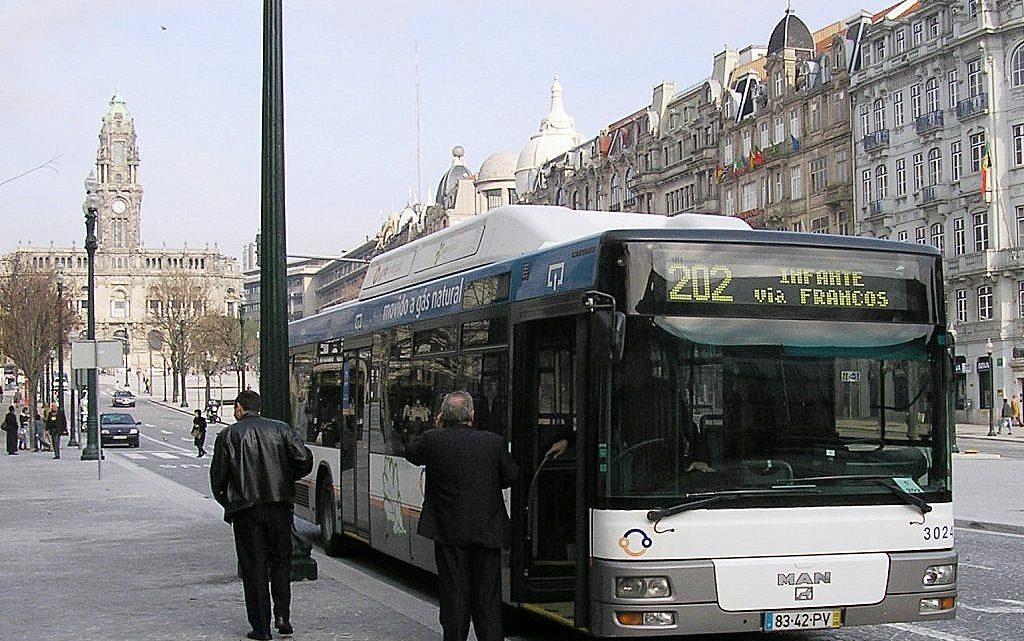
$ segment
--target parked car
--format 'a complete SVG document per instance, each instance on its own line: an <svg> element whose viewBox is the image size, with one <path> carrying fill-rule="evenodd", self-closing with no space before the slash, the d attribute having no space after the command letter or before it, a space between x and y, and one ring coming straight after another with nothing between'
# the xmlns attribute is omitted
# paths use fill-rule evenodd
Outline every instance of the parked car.
<svg viewBox="0 0 1024 641"><path fill-rule="evenodd" d="M129 390L117 390L113 392L112 403L112 407L136 407L136 396Z"/></svg>
<svg viewBox="0 0 1024 641"><path fill-rule="evenodd" d="M121 445L138 448L140 444L140 433L139 429L140 421L136 421L133 415L129 413L102 413L99 418L100 436L102 446Z"/></svg>

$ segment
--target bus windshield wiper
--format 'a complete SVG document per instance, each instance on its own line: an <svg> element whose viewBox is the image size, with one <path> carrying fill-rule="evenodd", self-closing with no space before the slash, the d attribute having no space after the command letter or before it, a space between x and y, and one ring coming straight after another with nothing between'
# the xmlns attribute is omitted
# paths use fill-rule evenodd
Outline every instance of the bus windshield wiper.
<svg viewBox="0 0 1024 641"><path fill-rule="evenodd" d="M703 507L718 502L723 499L756 495L775 494L781 491L808 489L813 488L813 485L806 485L797 484L793 485L782 485L759 489L743 489L693 493L685 495L688 500L673 506L648 511L646 516L649 521L656 522L664 518L687 511Z"/></svg>
<svg viewBox="0 0 1024 641"><path fill-rule="evenodd" d="M879 485L886 488L909 505L918 508L923 519L928 512L932 511L932 507L922 498L905 490L893 481L893 475L875 474L868 475L842 475L810 477L795 479L802 482L820 482L850 480L863 480L874 481Z"/></svg>

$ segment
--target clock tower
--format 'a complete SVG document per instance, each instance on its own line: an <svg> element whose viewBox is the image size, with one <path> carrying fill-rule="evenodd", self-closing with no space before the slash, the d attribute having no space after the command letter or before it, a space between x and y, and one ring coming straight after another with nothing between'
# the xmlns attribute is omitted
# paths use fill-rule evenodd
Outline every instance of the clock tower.
<svg viewBox="0 0 1024 641"><path fill-rule="evenodd" d="M134 123L119 91L115 91L103 116L96 161L95 175L101 200L97 224L98 250L102 252L129 252L140 247L140 210L143 191L138 181L139 158Z"/></svg>

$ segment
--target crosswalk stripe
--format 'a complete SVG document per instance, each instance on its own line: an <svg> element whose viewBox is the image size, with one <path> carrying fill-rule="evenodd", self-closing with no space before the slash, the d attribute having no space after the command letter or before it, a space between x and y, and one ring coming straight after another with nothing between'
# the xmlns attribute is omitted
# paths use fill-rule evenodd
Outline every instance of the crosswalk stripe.
<svg viewBox="0 0 1024 641"><path fill-rule="evenodd" d="M180 457L177 455L164 452L153 452L152 455L159 458L166 459L177 459Z"/></svg>
<svg viewBox="0 0 1024 641"><path fill-rule="evenodd" d="M128 458L136 460L144 460L148 458L145 454L138 453L132 452L123 452L122 455Z"/></svg>

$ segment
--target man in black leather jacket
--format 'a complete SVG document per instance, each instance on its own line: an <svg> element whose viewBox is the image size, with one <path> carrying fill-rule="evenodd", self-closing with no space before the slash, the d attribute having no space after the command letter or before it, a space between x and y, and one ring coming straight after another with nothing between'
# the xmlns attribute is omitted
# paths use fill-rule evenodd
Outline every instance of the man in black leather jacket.
<svg viewBox="0 0 1024 641"><path fill-rule="evenodd" d="M233 525L235 544L243 585L248 620L252 629L246 636L251 639L271 639L270 622L270 603L272 595L276 627L281 634L291 634L290 611L291 541L294 482L312 470L312 454L288 424L260 416L261 398L256 392L245 390L236 397L234 407L236 423L223 429L216 437L210 474L213 496L224 508L224 519Z"/></svg>

